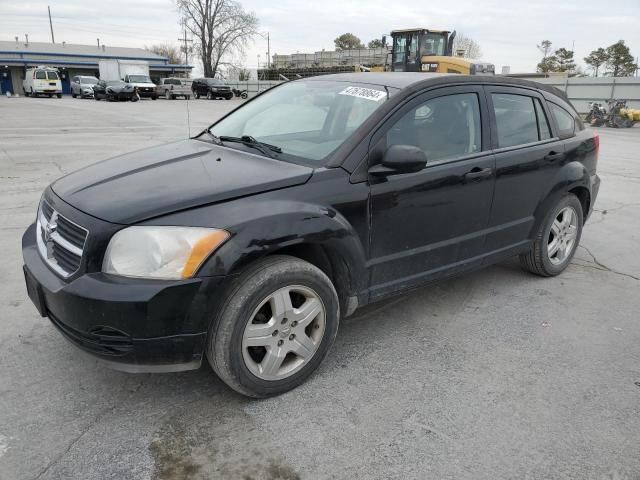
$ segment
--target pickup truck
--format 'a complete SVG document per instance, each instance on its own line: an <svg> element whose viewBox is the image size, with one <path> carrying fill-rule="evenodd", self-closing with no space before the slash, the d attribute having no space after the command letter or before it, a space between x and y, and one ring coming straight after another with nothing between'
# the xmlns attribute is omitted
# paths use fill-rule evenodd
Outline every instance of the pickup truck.
<svg viewBox="0 0 640 480"><path fill-rule="evenodd" d="M185 85L181 79L177 78L162 78L156 88L157 96L164 96L167 100L183 97L188 100L191 96L191 91L189 87Z"/></svg>

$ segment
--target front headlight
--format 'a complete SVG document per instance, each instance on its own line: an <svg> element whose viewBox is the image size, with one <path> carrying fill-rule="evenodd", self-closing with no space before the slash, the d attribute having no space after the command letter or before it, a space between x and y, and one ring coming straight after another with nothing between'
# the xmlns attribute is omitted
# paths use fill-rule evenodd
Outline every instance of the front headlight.
<svg viewBox="0 0 640 480"><path fill-rule="evenodd" d="M123 229L114 235L108 245L103 262L102 272L131 277L163 279L178 279L191 278L208 257L228 239L230 234L224 230L194 227L160 226L136 226Z"/></svg>

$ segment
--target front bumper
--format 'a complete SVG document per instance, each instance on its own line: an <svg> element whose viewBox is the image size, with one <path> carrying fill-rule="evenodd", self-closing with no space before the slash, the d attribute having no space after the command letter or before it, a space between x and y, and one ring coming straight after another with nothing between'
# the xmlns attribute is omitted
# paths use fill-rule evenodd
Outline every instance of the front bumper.
<svg viewBox="0 0 640 480"><path fill-rule="evenodd" d="M138 94L141 98L149 98L156 97L158 96L157 92L155 88L145 87L139 87L141 88L136 88L136 90Z"/></svg>
<svg viewBox="0 0 640 480"><path fill-rule="evenodd" d="M53 273L41 257L36 246L35 225L31 225L24 234L22 246L24 262L24 273L29 295L42 316L46 316L65 338L84 351L103 361L112 368L133 372L179 371L199 368L203 358L211 309L215 300L214 292L219 289L224 277L211 277L174 281L134 279L99 273L87 273L67 282Z"/></svg>
<svg viewBox="0 0 640 480"><path fill-rule="evenodd" d="M222 98L229 99L233 97L233 92L226 90L225 91L211 90L211 93L214 98Z"/></svg>

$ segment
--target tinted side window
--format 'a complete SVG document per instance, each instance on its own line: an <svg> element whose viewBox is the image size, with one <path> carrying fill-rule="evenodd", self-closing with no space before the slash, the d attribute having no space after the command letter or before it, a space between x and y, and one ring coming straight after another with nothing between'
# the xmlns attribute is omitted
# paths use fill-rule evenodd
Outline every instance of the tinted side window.
<svg viewBox="0 0 640 480"><path fill-rule="evenodd" d="M533 98L523 95L494 93L492 96L496 120L498 137L498 146L501 148L515 146L539 141L538 132L538 127L534 107Z"/></svg>
<svg viewBox="0 0 640 480"><path fill-rule="evenodd" d="M46 72L42 71L36 71L36 79L43 80L47 79L46 78Z"/></svg>
<svg viewBox="0 0 640 480"><path fill-rule="evenodd" d="M557 124L560 137L566 137L573 136L575 131L575 121L573 116L567 111L563 108L553 103L549 103L551 110Z"/></svg>
<svg viewBox="0 0 640 480"><path fill-rule="evenodd" d="M412 145L421 148L425 153L429 162L443 160L481 151L481 122L478 96L474 93L467 93L444 96L432 99L425 102L412 109L393 125L387 134L387 146L398 144Z"/></svg>
<svg viewBox="0 0 640 480"><path fill-rule="evenodd" d="M58 80L59 78L57 73L55 72L47 72L47 76L49 80Z"/></svg>
<svg viewBox="0 0 640 480"><path fill-rule="evenodd" d="M539 139L542 140L551 139L551 133L550 128L547 117L541 104L538 99L534 99L536 114L538 122L539 132Z"/></svg>

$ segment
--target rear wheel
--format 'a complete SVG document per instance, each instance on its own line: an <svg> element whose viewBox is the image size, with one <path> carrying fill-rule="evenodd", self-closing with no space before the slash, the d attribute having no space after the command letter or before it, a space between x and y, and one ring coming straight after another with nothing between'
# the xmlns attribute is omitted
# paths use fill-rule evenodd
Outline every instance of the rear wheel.
<svg viewBox="0 0 640 480"><path fill-rule="evenodd" d="M533 246L530 252L519 257L522 267L531 272L543 276L556 276L566 269L574 255L580 240L583 224L583 212L581 204L577 197L572 194L568 194L556 203L542 223L534 240Z"/></svg>
<svg viewBox="0 0 640 480"><path fill-rule="evenodd" d="M207 97L205 97L209 100L215 99L214 98L211 92L210 91L207 93Z"/></svg>
<svg viewBox="0 0 640 480"><path fill-rule="evenodd" d="M172 99L172 95L170 94L169 90L166 90L165 93L165 97L167 100L171 100Z"/></svg>
<svg viewBox="0 0 640 480"><path fill-rule="evenodd" d="M74 98L77 98L77 95L72 91L71 95L73 99Z"/></svg>
<svg viewBox="0 0 640 480"><path fill-rule="evenodd" d="M210 329L207 347L207 357L213 369L224 382L236 391L251 397L265 397L282 393L297 387L309 377L325 357L335 338L339 322L339 305L336 292L329 278L315 266L293 257L285 256L273 256L262 260L249 267L232 282L224 296L224 300Z"/></svg>

